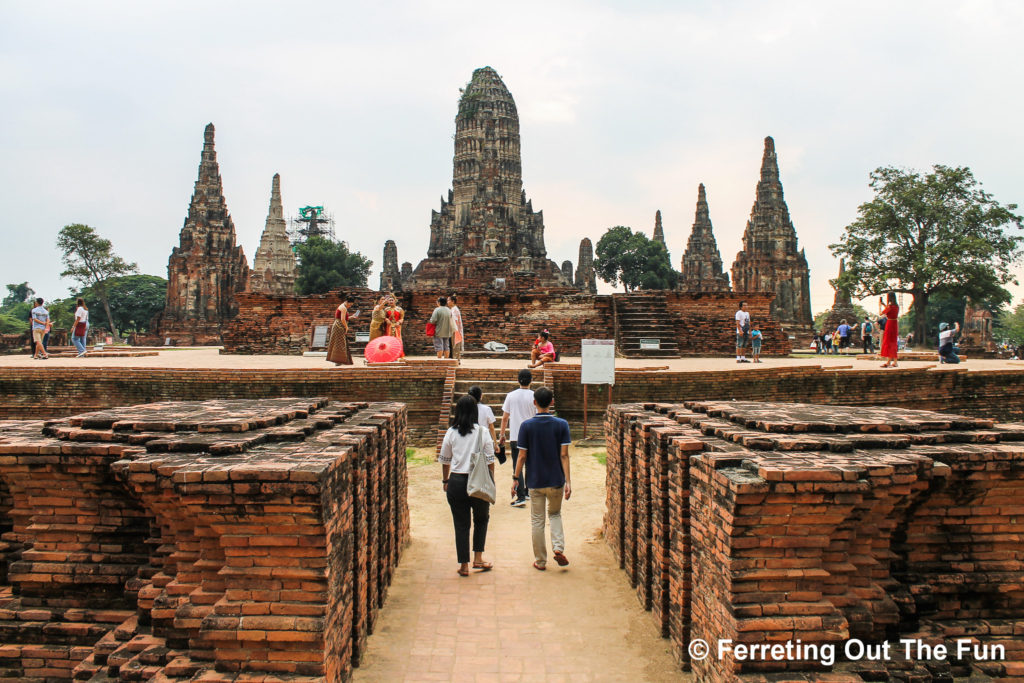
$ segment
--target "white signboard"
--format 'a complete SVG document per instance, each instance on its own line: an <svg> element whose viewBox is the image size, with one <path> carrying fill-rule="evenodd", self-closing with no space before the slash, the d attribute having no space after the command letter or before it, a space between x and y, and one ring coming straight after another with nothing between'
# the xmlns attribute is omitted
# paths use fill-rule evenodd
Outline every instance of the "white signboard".
<svg viewBox="0 0 1024 683"><path fill-rule="evenodd" d="M581 346L581 384L604 384L615 385L615 349L614 340L583 339Z"/></svg>
<svg viewBox="0 0 1024 683"><path fill-rule="evenodd" d="M660 339L646 338L641 338L639 341L639 346L641 350L660 350Z"/></svg>
<svg viewBox="0 0 1024 683"><path fill-rule="evenodd" d="M329 326L325 325L315 325L313 331L311 348L325 348L327 344L329 331Z"/></svg>
<svg viewBox="0 0 1024 683"><path fill-rule="evenodd" d="M367 343L370 341L368 330L367 332L355 332L355 342L358 343L360 342Z"/></svg>

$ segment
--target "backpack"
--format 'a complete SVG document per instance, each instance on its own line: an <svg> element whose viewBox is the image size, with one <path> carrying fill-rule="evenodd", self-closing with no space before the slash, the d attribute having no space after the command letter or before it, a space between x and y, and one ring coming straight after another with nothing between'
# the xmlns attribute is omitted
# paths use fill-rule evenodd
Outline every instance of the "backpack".
<svg viewBox="0 0 1024 683"><path fill-rule="evenodd" d="M871 334L873 329L871 323L869 322L865 322L864 325L864 334Z"/></svg>

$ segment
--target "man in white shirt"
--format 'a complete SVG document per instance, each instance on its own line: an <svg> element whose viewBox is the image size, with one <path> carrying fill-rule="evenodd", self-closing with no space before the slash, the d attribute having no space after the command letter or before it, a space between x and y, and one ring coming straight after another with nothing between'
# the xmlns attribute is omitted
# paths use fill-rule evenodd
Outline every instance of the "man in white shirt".
<svg viewBox="0 0 1024 683"><path fill-rule="evenodd" d="M514 468L519 457L517 445L520 428L523 422L535 416L537 411L534 401L534 392L529 388L532 382L532 372L528 369L521 369L518 376L519 388L507 394L502 407L503 412L499 444L504 445L506 437L506 427L511 429L508 431ZM510 505L517 507L525 507L527 499L525 476L519 475L516 490L516 494Z"/></svg>
<svg viewBox="0 0 1024 683"><path fill-rule="evenodd" d="M750 314L745 310L745 301L740 301L738 309L735 314L736 328L736 343L737 363L744 363L749 362L745 356L745 348L749 340L750 324Z"/></svg>
<svg viewBox="0 0 1024 683"><path fill-rule="evenodd" d="M954 342L956 336L960 330L959 322L953 322L954 328L950 328L948 323L942 322L939 326L939 346L938 350L940 358L940 363L958 364L960 360L957 354L955 353Z"/></svg>
<svg viewBox="0 0 1024 683"><path fill-rule="evenodd" d="M44 359L48 359L48 355L45 348L44 341L45 336L50 327L50 317L47 309L43 306L44 300L41 298L37 298L35 307L30 310L32 336L35 350L33 358Z"/></svg>

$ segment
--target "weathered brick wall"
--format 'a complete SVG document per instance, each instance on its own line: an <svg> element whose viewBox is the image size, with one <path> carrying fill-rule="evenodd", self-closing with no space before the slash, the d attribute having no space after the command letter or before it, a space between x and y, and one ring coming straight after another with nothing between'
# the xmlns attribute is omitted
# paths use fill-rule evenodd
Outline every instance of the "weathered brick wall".
<svg viewBox="0 0 1024 683"><path fill-rule="evenodd" d="M562 353L578 355L583 338L609 338L615 335L611 296L582 294L573 288L540 290L461 290L456 292L463 317L467 349L480 349L487 341L500 341L514 350L529 350L540 329L548 329L554 344ZM309 350L309 335L312 324L330 324L339 301L336 292L320 295L290 296L244 293L237 295L239 313L224 325L224 353L295 354ZM735 332L734 316L739 300L746 300L753 321L760 323L765 336L764 355L789 354L789 341L768 314L770 297L763 295L665 292L667 309L662 313L673 318L681 352L685 355L730 355L734 352ZM402 338L410 354L433 354L432 340L425 335L425 325L437 303L437 297L450 291L396 294L407 316ZM380 294L368 289L344 289L355 296L362 316L350 322L350 332L368 331L373 303Z"/></svg>
<svg viewBox="0 0 1024 683"><path fill-rule="evenodd" d="M409 437L412 442L432 444L445 369L428 366L406 368L384 367L307 370L169 370L114 368L0 368L0 418L41 418L62 417L92 410L169 400L203 400L221 398L267 398L320 396L343 401L397 401L406 404L409 423Z"/></svg>
<svg viewBox="0 0 1024 683"><path fill-rule="evenodd" d="M787 680L825 680L810 672L828 670L833 681L900 680L938 681L974 675L1014 681L1024 665L1024 644L1015 633L1024 626L1024 518L1020 501L1024 491L1024 425L997 425L990 420L891 408L838 408L797 404L688 402L614 405L607 410L608 467L605 535L644 607L650 608L679 661L702 681L762 681L772 671L790 670ZM954 648L954 638L966 635L1007 648L1005 661L909 662L896 655L891 662L842 661L842 644L851 637L875 644L900 637L920 638ZM743 661L730 655L691 661L687 647L691 638L702 638L714 649L721 638L744 644L788 641L838 645L839 661L835 666L811 661Z"/></svg>
<svg viewBox="0 0 1024 683"><path fill-rule="evenodd" d="M741 301L746 303L746 308L751 317L751 324L758 324L763 335L762 354L766 356L777 355L788 355L792 349L790 341L775 319L770 317L770 307L773 296L754 293L695 293L667 292L666 299L669 314L675 322L680 353L685 356L729 356L735 354L735 315Z"/></svg>
<svg viewBox="0 0 1024 683"><path fill-rule="evenodd" d="M0 423L0 479L11 492L13 529L3 535L14 593L0 585L0 676L22 680L176 680L232 681L238 673L282 675L298 681L346 681L362 655L409 533L405 460L405 407L392 403L329 403L324 399L268 399L260 401L169 402L91 413L48 424L34 421Z"/></svg>
<svg viewBox="0 0 1024 683"><path fill-rule="evenodd" d="M334 400L397 401L407 405L410 443L433 447L436 438L447 370L442 365L418 364L407 367L360 367L314 370L204 370L62 367L0 368L0 418L40 418L61 417L85 411L171 399L200 400L219 398L267 398L297 396L324 396ZM1024 420L1024 370L983 371L907 369L839 371L809 366L792 368L757 368L740 371L662 372L618 370L611 402L672 401L683 395L691 399L749 399L771 401L798 401L834 405L905 405L909 399L922 409L946 410L1003 420ZM578 365L552 364L535 373L536 380L552 382L557 413L570 421L576 435L583 419L583 394ZM515 382L518 369L457 369L458 382ZM597 431L609 401L607 386L591 386L588 391L590 425ZM491 407L500 415L500 403Z"/></svg>

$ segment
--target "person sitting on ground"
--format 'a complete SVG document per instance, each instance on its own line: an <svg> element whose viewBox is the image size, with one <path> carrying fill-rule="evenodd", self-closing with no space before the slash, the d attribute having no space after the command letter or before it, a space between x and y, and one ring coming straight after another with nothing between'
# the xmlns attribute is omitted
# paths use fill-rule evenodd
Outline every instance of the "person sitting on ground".
<svg viewBox="0 0 1024 683"><path fill-rule="evenodd" d="M473 396L465 395L457 402L452 425L445 434L438 459L442 466L442 484L453 516L459 576L470 576L470 538L471 516L473 531L472 543L473 557L472 568L481 571L487 571L493 568L493 563L484 561L482 556L486 540L490 503L483 499L469 496L467 488L472 461L479 440L492 478L494 473L494 443L489 433L478 424L478 406Z"/></svg>
<svg viewBox="0 0 1024 683"><path fill-rule="evenodd" d="M531 362L527 367L534 368L542 366L545 362L553 362L555 358L555 350L553 345L550 341L550 335L547 330L543 330L540 334L539 338L534 342L534 347L531 353Z"/></svg>
<svg viewBox="0 0 1024 683"><path fill-rule="evenodd" d="M759 324L754 324L751 333L752 357L753 363L761 363L760 355L763 336L759 328Z"/></svg>
<svg viewBox="0 0 1024 683"><path fill-rule="evenodd" d="M939 326L939 333L938 337L939 341L938 351L940 358L940 363L958 364L960 360L955 350L955 339L960 330L959 322L953 322L954 328L951 329L948 323L942 322Z"/></svg>

